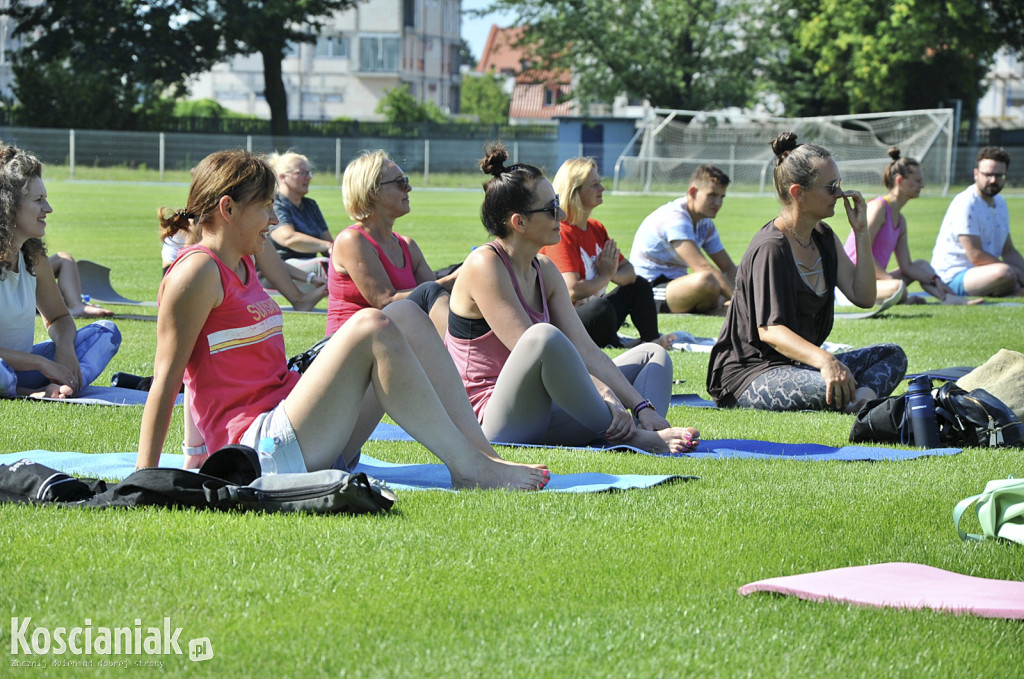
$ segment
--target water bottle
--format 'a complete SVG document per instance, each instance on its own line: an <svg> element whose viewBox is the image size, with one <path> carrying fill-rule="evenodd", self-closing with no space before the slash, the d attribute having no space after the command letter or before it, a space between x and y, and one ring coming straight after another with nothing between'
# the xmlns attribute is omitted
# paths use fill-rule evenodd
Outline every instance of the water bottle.
<svg viewBox="0 0 1024 679"><path fill-rule="evenodd" d="M915 446L927 448L937 448L939 443L938 426L935 411L935 403L931 390L931 379L924 374L911 380L905 396L907 413L910 421L913 440Z"/></svg>
<svg viewBox="0 0 1024 679"><path fill-rule="evenodd" d="M277 465L274 456L276 445L276 441L273 437L265 436L260 439L257 451L261 469L261 475L269 475L277 473Z"/></svg>

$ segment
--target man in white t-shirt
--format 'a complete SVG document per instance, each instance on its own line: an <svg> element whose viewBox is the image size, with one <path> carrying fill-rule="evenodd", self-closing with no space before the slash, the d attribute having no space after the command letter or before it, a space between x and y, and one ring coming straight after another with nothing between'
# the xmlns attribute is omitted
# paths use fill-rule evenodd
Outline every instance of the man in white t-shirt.
<svg viewBox="0 0 1024 679"><path fill-rule="evenodd" d="M687 194L660 207L645 218L637 230L631 249L630 261L637 273L652 283L659 313L713 313L732 297L736 268L721 242L713 220L722 205L730 179L723 171L713 165L700 165L692 175Z"/></svg>
<svg viewBox="0 0 1024 679"><path fill-rule="evenodd" d="M974 171L974 184L955 196L945 214L933 252L931 264L939 277L958 295L1003 297L1001 296L1024 295L1024 257L1015 249L1010 236L1008 207L1005 199L999 194L1003 187L1011 158L1005 149L989 146L979 150Z"/></svg>

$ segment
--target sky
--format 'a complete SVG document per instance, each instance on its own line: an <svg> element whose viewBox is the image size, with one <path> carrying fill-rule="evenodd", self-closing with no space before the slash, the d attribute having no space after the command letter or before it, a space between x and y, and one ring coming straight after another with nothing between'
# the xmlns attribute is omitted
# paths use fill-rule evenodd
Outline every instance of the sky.
<svg viewBox="0 0 1024 679"><path fill-rule="evenodd" d="M509 14L493 14L480 18L471 18L463 14L462 20L461 35L468 43L473 56L478 60L481 56L491 24L496 24L502 27L509 25L513 17ZM483 9L491 4L491 0L462 0L462 7L463 11L471 9Z"/></svg>

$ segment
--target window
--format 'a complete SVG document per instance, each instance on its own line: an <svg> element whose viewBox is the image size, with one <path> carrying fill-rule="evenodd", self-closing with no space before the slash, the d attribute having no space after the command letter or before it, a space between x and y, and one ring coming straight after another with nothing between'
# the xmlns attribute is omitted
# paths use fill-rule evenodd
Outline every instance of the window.
<svg viewBox="0 0 1024 679"><path fill-rule="evenodd" d="M315 55L318 58L331 58L344 59L349 57L349 45L348 38L343 36L320 36L316 42Z"/></svg>
<svg viewBox="0 0 1024 679"><path fill-rule="evenodd" d="M395 36L365 36L360 36L360 70L366 72L394 72L398 71L399 55L399 39Z"/></svg>
<svg viewBox="0 0 1024 679"><path fill-rule="evenodd" d="M544 93L544 106L552 106L556 104L556 90L545 86Z"/></svg>

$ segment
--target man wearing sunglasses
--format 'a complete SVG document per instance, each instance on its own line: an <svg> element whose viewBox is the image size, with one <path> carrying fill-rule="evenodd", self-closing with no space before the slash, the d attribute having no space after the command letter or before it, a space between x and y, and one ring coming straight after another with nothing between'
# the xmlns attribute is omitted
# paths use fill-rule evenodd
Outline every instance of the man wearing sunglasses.
<svg viewBox="0 0 1024 679"><path fill-rule="evenodd" d="M1005 183L1010 161L1009 153L1004 148L989 146L978 150L974 172L974 184L955 196L946 212L934 249L931 263L938 276L958 295L1003 297L1024 295L1024 258L1014 246L1010 235L1008 207L1005 198L999 194Z"/></svg>
<svg viewBox="0 0 1024 679"><path fill-rule="evenodd" d="M694 172L685 195L658 208L643 220L636 233L631 249L630 260L637 274L651 282L659 313L714 313L732 297L736 267L722 244L713 220L722 205L730 179L723 171L713 165L701 165Z"/></svg>

